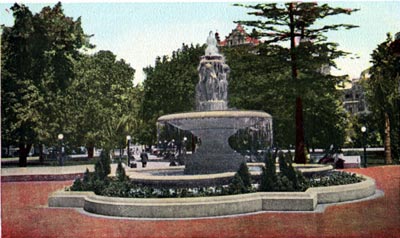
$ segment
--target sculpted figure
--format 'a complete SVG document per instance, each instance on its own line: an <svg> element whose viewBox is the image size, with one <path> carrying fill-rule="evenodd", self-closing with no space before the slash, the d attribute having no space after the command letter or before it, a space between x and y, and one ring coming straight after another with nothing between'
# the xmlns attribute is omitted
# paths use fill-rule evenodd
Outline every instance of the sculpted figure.
<svg viewBox="0 0 400 238"><path fill-rule="evenodd" d="M217 42L214 35L212 31L210 31L209 35L206 42L207 43L207 47L205 51L205 55L209 56L210 55L219 55L217 46Z"/></svg>
<svg viewBox="0 0 400 238"><path fill-rule="evenodd" d="M201 65L198 70L199 70L199 81L197 85L196 86L196 102L201 101L205 101L207 100L206 95L206 79L205 75L206 73L205 66L203 65Z"/></svg>
<svg viewBox="0 0 400 238"><path fill-rule="evenodd" d="M208 63L208 64L205 65L205 80L207 96L207 100L216 100L217 98L218 90L217 92L218 83L218 79L216 74L214 70L212 65Z"/></svg>
<svg viewBox="0 0 400 238"><path fill-rule="evenodd" d="M224 73L220 74L219 87L218 86L219 92L219 99L222 100L227 101L228 83L227 78L228 72L229 74L230 69L228 65L224 64L223 68L223 72Z"/></svg>

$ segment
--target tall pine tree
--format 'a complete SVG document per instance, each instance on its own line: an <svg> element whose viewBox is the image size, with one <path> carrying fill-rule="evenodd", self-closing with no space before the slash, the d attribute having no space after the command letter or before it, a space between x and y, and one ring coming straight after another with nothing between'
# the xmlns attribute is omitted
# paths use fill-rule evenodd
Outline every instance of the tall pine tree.
<svg viewBox="0 0 400 238"><path fill-rule="evenodd" d="M291 76L296 92L295 108L296 113L295 120L296 135L295 158L296 163L306 163L304 145L305 147L304 134L303 104L300 87L301 83L299 73L302 69L298 64L303 60L301 54L297 46L304 42L312 42L314 46L322 43L327 40L323 33L331 30L346 29L350 29L357 26L346 24L339 24L319 26L315 22L326 17L341 14L350 14L357 10L353 9L332 8L326 4L320 5L313 3L290 2L288 3L266 3L254 5L250 5L236 4L236 6L240 6L256 10L247 14L252 15L260 18L258 20L238 21L238 23L255 28L258 36L266 38L265 44L289 41L290 42L288 59L290 60ZM315 24L318 27L313 27ZM332 55L337 57L339 55Z"/></svg>

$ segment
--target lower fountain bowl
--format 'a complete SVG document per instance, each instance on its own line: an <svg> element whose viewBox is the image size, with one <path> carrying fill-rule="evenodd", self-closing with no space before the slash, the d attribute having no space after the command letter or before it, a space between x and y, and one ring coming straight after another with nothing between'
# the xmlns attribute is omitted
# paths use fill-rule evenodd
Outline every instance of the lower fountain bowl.
<svg viewBox="0 0 400 238"><path fill-rule="evenodd" d="M237 171L241 163L245 163L245 158L231 148L228 141L229 137L236 133L240 129L257 126L265 131L266 137L272 144L272 117L270 114L260 111L234 110L228 110L224 111L205 111L181 113L167 115L163 116L158 119L158 124L166 123L182 130L190 131L194 135L201 139L201 145L197 148L195 153L186 160L185 174L213 174L218 173L233 172Z"/></svg>

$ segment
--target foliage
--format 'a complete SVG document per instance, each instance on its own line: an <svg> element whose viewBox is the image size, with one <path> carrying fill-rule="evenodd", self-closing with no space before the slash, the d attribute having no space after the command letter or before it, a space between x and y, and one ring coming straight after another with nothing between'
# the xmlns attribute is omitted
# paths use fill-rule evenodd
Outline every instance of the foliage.
<svg viewBox="0 0 400 238"><path fill-rule="evenodd" d="M278 178L277 178L275 162L276 154L276 152L273 156L272 153L270 153L265 155L265 165L262 169L261 181L260 186L260 191L275 191L276 189L277 182Z"/></svg>
<svg viewBox="0 0 400 238"><path fill-rule="evenodd" d="M242 163L239 168L237 172L235 174L230 184L229 185L229 190L230 194L236 194L247 193L251 191L252 189L252 181L250 172L246 163Z"/></svg>
<svg viewBox="0 0 400 238"><path fill-rule="evenodd" d="M307 181L307 187L317 187L332 186L350 184L357 183L361 182L365 180L364 178L360 177L353 173L349 173L342 171L336 171L336 172L326 175L315 175L308 180Z"/></svg>
<svg viewBox="0 0 400 238"><path fill-rule="evenodd" d="M61 3L57 3L53 8L45 7L40 13L33 15L26 5L16 3L11 7L15 21L13 27L5 27L2 36L2 79L1 83L2 97L2 138L7 145L18 144L20 148L20 166L26 166L26 156L32 144L45 142L54 145L58 133L63 132L68 135L68 128L64 127L68 121L68 112L63 110L66 103L65 90L74 78L73 66L72 62L79 57L79 50L86 46L91 47L88 43L88 38L82 31L80 17L76 20L64 15Z"/></svg>
<svg viewBox="0 0 400 238"><path fill-rule="evenodd" d="M109 154L109 151L103 150L102 149L99 160L96 162L95 167L95 175L98 180L105 180L110 173L111 171L111 162Z"/></svg>
<svg viewBox="0 0 400 238"><path fill-rule="evenodd" d="M369 110L371 110L374 117L379 124L379 131L382 139L384 137L385 153L385 161L388 165L392 163L392 157L395 157L398 149L398 133L400 125L399 117L400 111L398 104L400 101L400 94L398 90L398 86L400 82L399 69L396 69L396 64L399 59L390 51L390 44L394 41L389 33L386 40L377 46L377 47L372 54L372 62L373 66L369 69L370 78L366 82L367 99L369 104ZM398 153L396 157L400 157Z"/></svg>
<svg viewBox="0 0 400 238"><path fill-rule="evenodd" d="M116 173L116 177L118 181L122 182L128 179L128 177L126 175L125 169L123 167L121 161L119 161L117 166Z"/></svg>
<svg viewBox="0 0 400 238"><path fill-rule="evenodd" d="M198 197L211 196L220 196L238 194L252 192L256 192L256 190L246 190L242 180L237 174L233 179L231 184L227 186L206 187L184 188L156 188L135 184L129 180L121 181L115 178L111 178L106 182L95 179L94 173L87 172L83 180L79 179L75 180L73 185L69 189L72 191L93 191L98 195L114 197L147 198ZM301 189L297 190L294 190L293 182L286 177L278 174L273 190L263 190L260 187L260 191L273 191L277 192L282 191L304 191L308 188L313 187L333 186L357 183L364 181L365 179L354 174L341 171L334 171L327 174L315 174L309 178L305 178L301 185Z"/></svg>
<svg viewBox="0 0 400 238"><path fill-rule="evenodd" d="M306 189L304 185L305 179L303 175L298 171L294 169L290 156L290 154L285 155L281 152L280 152L278 158L279 156L279 164L280 172L279 174L277 183L278 183L277 189L280 191L302 191Z"/></svg>
<svg viewBox="0 0 400 238"><path fill-rule="evenodd" d="M252 184L251 173L250 175L249 169L246 163L244 161L240 166L237 172L237 173L240 177L243 182L244 185L246 189L250 189Z"/></svg>
<svg viewBox="0 0 400 238"><path fill-rule="evenodd" d="M133 134L137 124L136 120L139 104L139 99L137 98L140 93L140 87L133 88L133 81L135 70L127 63L123 59L117 60L115 55L109 51L100 51L91 56L82 56L80 60L75 62L75 69L77 77L69 89L70 100L70 104L75 110L71 111L74 128L75 139L74 143L78 145L86 145L90 148L99 142L98 146L109 150L113 148L123 147L126 145L125 136L129 134Z"/></svg>
<svg viewBox="0 0 400 238"><path fill-rule="evenodd" d="M156 130L156 122L157 118L163 115L178 112L189 111L193 110L194 106L195 86L198 80L197 67L199 57L203 54L205 48L198 45L195 46L191 45L189 46L184 44L181 49L173 52L171 57L165 56L157 58L154 67L150 66L144 69L146 75L146 79L143 84L143 98L140 110L140 125L141 129L139 134L141 143L148 144L152 144L155 142Z"/></svg>
<svg viewBox="0 0 400 238"><path fill-rule="evenodd" d="M280 46L270 45L261 45L256 49L246 46L241 46L226 48L222 50L232 70L229 83L229 103L231 107L254 110L262 110L271 114L274 120L273 127L274 142L276 147L288 147L295 144L295 128L293 123L295 108L293 102L296 98L294 89L296 85L290 79L290 68L286 55L288 51ZM342 145L344 141L347 117L340 102L340 92L335 88L342 80L325 74L318 71L318 67L310 64L306 70L310 71L317 71L310 76L301 74L304 85L303 89L304 115L305 140L308 148L325 148L332 144ZM238 138L251 143L245 144L230 140L230 144L239 150L252 146L251 138ZM264 144L256 144L257 148L266 148ZM257 54L252 53L257 50Z"/></svg>
<svg viewBox="0 0 400 238"><path fill-rule="evenodd" d="M237 194L246 193L248 191L242 179L238 173L236 173L233 178L230 184L229 185L229 190L230 194Z"/></svg>
<svg viewBox="0 0 400 238"><path fill-rule="evenodd" d="M320 5L316 3L298 2L290 2L288 3L265 3L253 5L234 4L240 6L254 10L247 14L256 16L258 20L238 21L238 23L254 28L253 32L258 36L266 38L265 44L288 41L290 42L290 47L286 54L289 62L291 79L291 92L295 99L292 101L293 105L295 100L296 121L295 125L296 133L296 152L295 159L297 163L305 163L304 147L305 143L304 133L303 108L302 98L304 94L314 82L318 82L322 79L332 80L334 77L324 72L320 68L334 66L333 59L344 55L344 52L336 50L336 44L329 43L325 43L326 39L323 33L331 30L346 29L350 29L357 26L346 24L341 24L325 25L321 27L314 27L316 21L332 15L345 14L350 14L355 11L351 9L333 8L326 4ZM299 44L295 45L297 39Z"/></svg>
<svg viewBox="0 0 400 238"><path fill-rule="evenodd" d="M2 79L1 83L2 97L2 145L20 145L21 151L27 153L33 143L54 146L57 142L57 134L64 133L64 144L69 147L75 147L85 145L90 149L96 146L107 149L125 146L125 135L134 133L138 127L139 100L142 92L141 87L133 87L133 78L135 70L123 60L117 60L115 55L109 51L101 51L90 56L83 54L85 49L94 47L88 41L90 36L85 35L81 26L81 18L75 20L64 14L61 3L57 3L54 7L46 7L34 16L25 5L14 4L12 8L15 20L14 26L4 28L2 39ZM26 158L20 158L21 166L26 166Z"/></svg>

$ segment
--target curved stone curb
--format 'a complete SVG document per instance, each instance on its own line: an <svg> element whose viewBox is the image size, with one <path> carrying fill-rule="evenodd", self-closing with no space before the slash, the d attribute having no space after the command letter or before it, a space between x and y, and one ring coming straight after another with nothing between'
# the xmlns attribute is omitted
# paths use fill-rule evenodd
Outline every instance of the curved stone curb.
<svg viewBox="0 0 400 238"><path fill-rule="evenodd" d="M179 198L122 198L98 196L91 192L75 192L57 191L50 196L48 202L50 207L81 207L86 211L102 215L125 217L148 218L178 218L201 217L207 217L240 214L261 211L314 211L317 205L327 203L350 201L371 196L375 193L375 181L371 178L363 176L366 180L360 183L345 185L327 187L311 188L304 192L261 192L237 195L233 195L209 197Z"/></svg>
<svg viewBox="0 0 400 238"><path fill-rule="evenodd" d="M366 180L359 183L336 186L310 188L305 192L317 194L318 204L333 203L355 200L371 196L376 192L375 180L369 177L365 176L361 176Z"/></svg>

